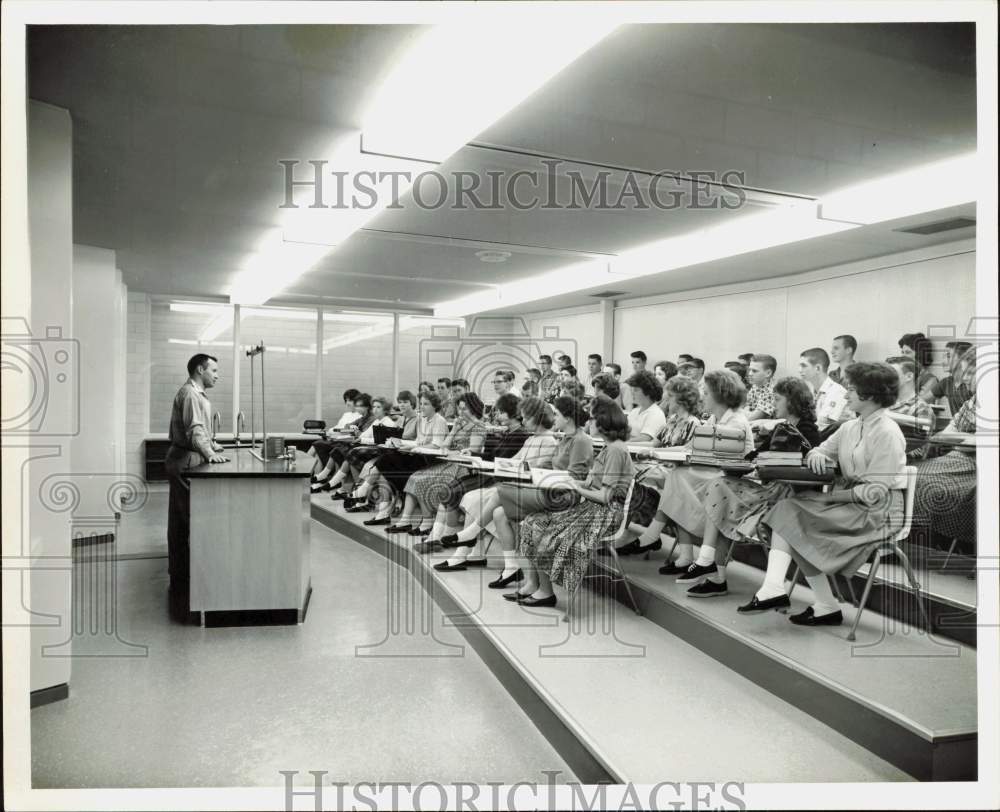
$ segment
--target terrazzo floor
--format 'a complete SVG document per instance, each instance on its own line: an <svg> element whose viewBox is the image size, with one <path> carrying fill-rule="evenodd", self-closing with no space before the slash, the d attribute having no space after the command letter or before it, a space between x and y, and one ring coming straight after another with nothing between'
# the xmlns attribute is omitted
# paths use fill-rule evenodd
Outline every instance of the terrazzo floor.
<svg viewBox="0 0 1000 812"><path fill-rule="evenodd" d="M305 624L295 627L203 628L173 624L166 614L166 558L136 558L117 561L117 635L84 634L75 639L69 698L31 711L32 784L35 788L280 786L280 770L299 771L298 783L313 782L308 770L328 770L330 781L465 781L475 783L545 780L543 770L561 770L562 780L574 780L566 765L455 629L439 628L436 636L460 656L402 657L357 656L356 647L378 644L387 632L386 586L388 565L384 559L313 521L312 550L313 595ZM378 655L379 647L363 650Z"/></svg>

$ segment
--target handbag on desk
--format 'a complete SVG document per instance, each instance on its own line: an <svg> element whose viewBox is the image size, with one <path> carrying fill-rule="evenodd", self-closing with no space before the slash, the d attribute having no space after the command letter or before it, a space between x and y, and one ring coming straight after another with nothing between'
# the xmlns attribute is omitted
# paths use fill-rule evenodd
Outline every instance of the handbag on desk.
<svg viewBox="0 0 1000 812"><path fill-rule="evenodd" d="M692 451L697 454L708 454L743 457L745 448L746 436L745 430L723 425L706 425L696 427L692 442Z"/></svg>
<svg viewBox="0 0 1000 812"><path fill-rule="evenodd" d="M806 452L812 448L811 444L805 436L794 426L789 423L780 423L773 429L767 451L772 452Z"/></svg>
<svg viewBox="0 0 1000 812"><path fill-rule="evenodd" d="M392 438L403 438L403 427L379 425L372 426L373 434L373 439L375 444L380 445L384 445L387 439Z"/></svg>

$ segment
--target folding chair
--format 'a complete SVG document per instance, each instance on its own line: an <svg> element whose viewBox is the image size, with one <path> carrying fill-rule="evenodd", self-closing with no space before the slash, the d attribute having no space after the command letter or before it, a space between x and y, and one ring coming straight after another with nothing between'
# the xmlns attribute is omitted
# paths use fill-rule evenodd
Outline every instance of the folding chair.
<svg viewBox="0 0 1000 812"><path fill-rule="evenodd" d="M585 579L592 578L609 577L604 573L590 575L589 570L595 559L595 555L599 549L605 550L612 560L613 568L610 577L612 583L620 582L624 583L629 600L636 614L641 616L642 612L637 603L628 580L621 566L614 544L614 538L627 525L629 507L636 484L636 479L634 476L628 488L623 508L622 525L616 533L603 541L601 546L595 547L591 552L588 570L569 596L566 611L563 616L563 622L569 622L577 592Z"/></svg>
<svg viewBox="0 0 1000 812"><path fill-rule="evenodd" d="M914 505L917 470L915 466L906 466L904 473L906 480L904 495L904 521L902 526L897 532L886 537L873 549L869 562L869 571L860 602L856 599L849 573L835 573L830 579L835 584L834 577L839 574L844 576L848 586L852 602L857 608L855 618L847 638L848 641L854 641L861 616L867 604L873 583L882 560L892 555L896 555L902 563L912 592L921 614L925 626L930 632L931 626L924 601L911 562L899 545L909 534L911 528Z"/></svg>

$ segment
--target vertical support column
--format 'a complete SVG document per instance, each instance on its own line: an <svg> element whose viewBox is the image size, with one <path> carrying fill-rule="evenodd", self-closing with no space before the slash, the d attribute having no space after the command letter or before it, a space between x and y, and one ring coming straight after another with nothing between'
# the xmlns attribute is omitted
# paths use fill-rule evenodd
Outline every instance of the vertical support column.
<svg viewBox="0 0 1000 812"><path fill-rule="evenodd" d="M323 349L324 332L323 325L323 308L317 308L316 337L315 391L315 398L314 419L322 419L322 371Z"/></svg>
<svg viewBox="0 0 1000 812"><path fill-rule="evenodd" d="M398 312L393 312L393 338L392 361L392 372L393 388L390 397L394 399L396 395L400 390L399 375L400 328L400 316Z"/></svg>
<svg viewBox="0 0 1000 812"><path fill-rule="evenodd" d="M233 364L231 375L233 396L232 397L231 422L231 430L235 436L237 422L237 416L240 410L240 383L241 353L240 349L241 335L240 326L241 320L239 304L234 304L233 310L232 345Z"/></svg>
<svg viewBox="0 0 1000 812"><path fill-rule="evenodd" d="M604 299L600 301L601 331L601 354L605 364L614 361L614 318L615 304L614 300Z"/></svg>

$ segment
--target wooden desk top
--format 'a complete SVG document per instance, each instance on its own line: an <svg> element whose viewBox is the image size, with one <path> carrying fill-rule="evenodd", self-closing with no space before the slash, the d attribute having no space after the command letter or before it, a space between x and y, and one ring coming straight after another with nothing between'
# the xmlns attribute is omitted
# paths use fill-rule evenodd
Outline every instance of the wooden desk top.
<svg viewBox="0 0 1000 812"><path fill-rule="evenodd" d="M308 478L312 473L315 460L302 452L297 452L295 462L282 459L264 462L253 456L248 448L226 449L221 453L230 461L216 464L206 463L185 471L185 477L196 478L254 477L261 478Z"/></svg>

